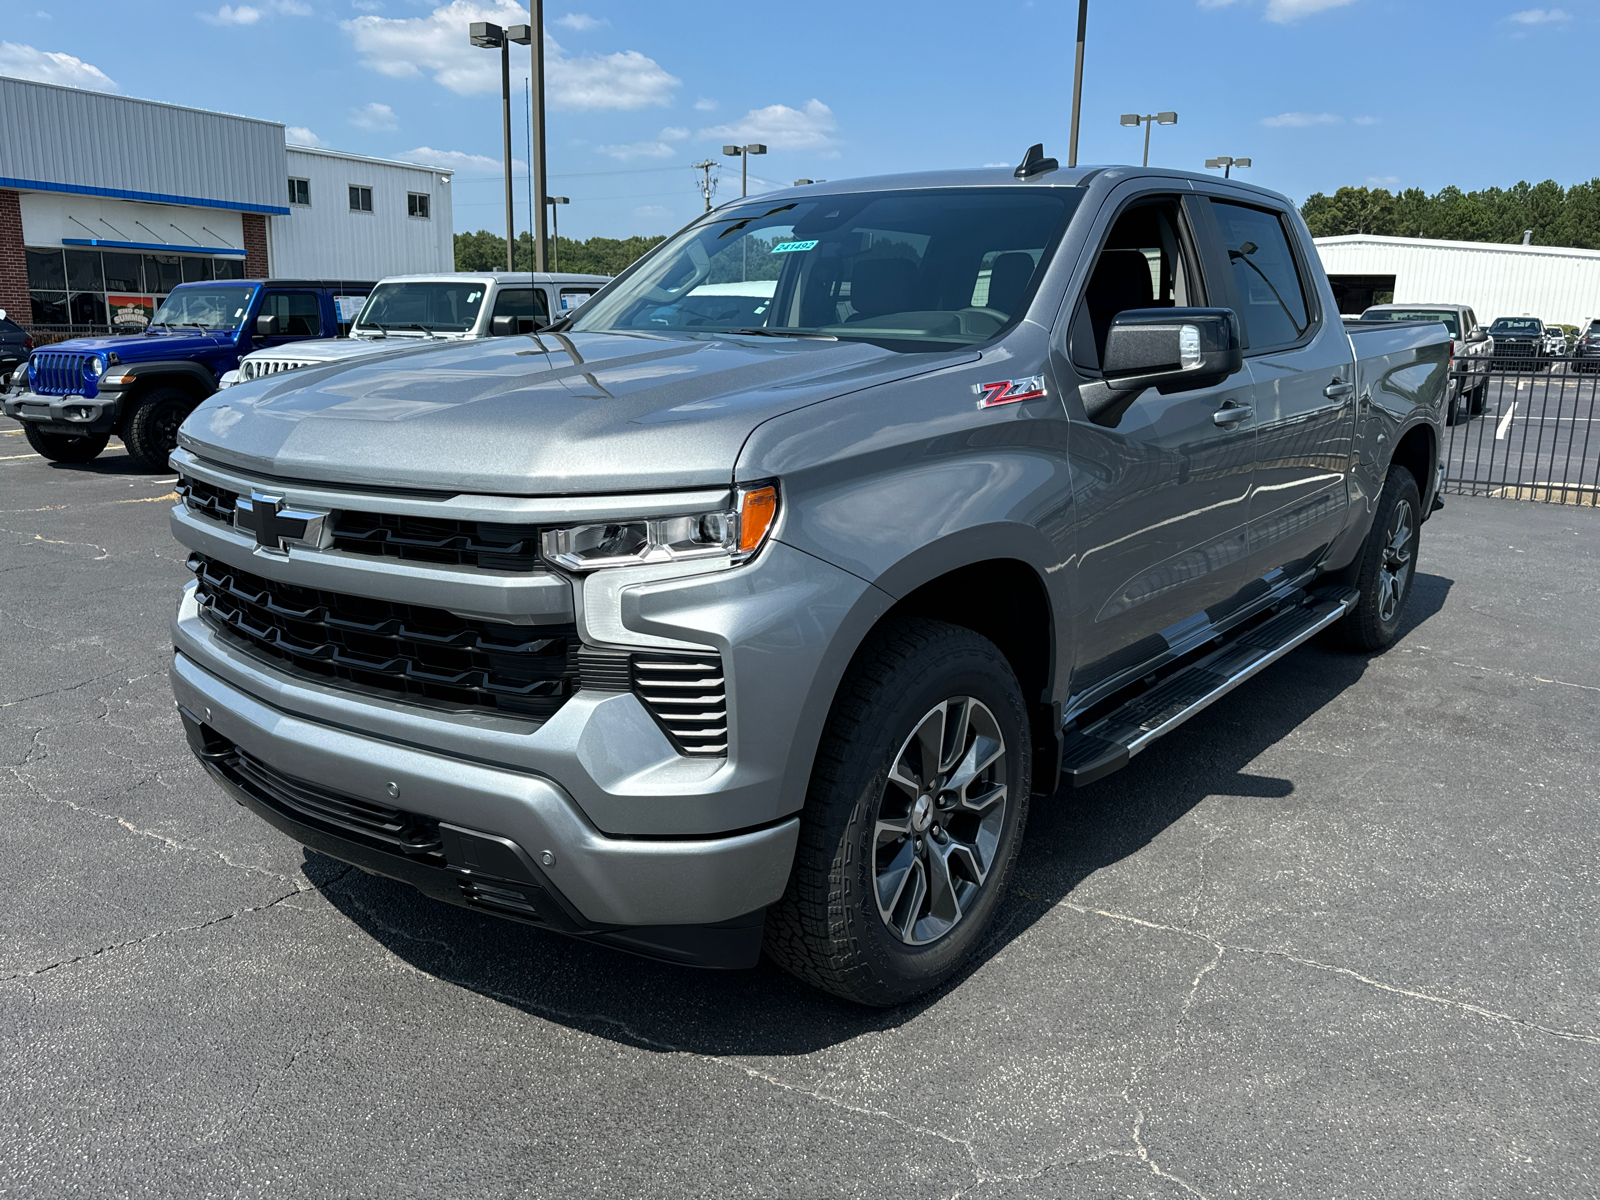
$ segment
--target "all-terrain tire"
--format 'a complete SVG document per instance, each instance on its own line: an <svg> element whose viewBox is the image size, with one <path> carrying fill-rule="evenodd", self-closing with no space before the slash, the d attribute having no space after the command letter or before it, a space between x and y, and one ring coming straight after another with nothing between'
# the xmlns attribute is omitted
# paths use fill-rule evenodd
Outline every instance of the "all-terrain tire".
<svg viewBox="0 0 1600 1200"><path fill-rule="evenodd" d="M172 451L176 448L178 428L197 402L192 394L180 388L167 387L151 389L136 396L132 402L132 409L124 417L121 436L130 458L140 470L153 473L165 471Z"/></svg>
<svg viewBox="0 0 1600 1200"><path fill-rule="evenodd" d="M797 977L837 996L866 1005L885 1007L908 1001L941 985L957 972L981 940L1002 897L1025 827L1031 776L1031 741L1024 698L1010 664L993 643L969 630L938 621L914 618L889 621L868 636L841 683L815 759L792 873L784 897L768 911L764 939L766 955ZM881 911L879 885L901 851L910 856L914 838L881 834L879 821L907 808L907 829L926 828L925 840L916 840L917 853L948 851L962 836L955 816L929 817L930 810L952 801L940 794L933 805L906 804L907 789L889 781L891 768L903 770L915 738L942 704L949 714L968 710L974 730L983 710L1003 744L1004 755L987 775L990 792L1004 783L1004 808L994 826L987 871L946 930L918 943L925 930L908 907L899 933ZM937 868L929 867L922 877L935 892ZM916 825L922 819L947 820L950 827ZM903 888L888 903L905 903Z"/></svg>
<svg viewBox="0 0 1600 1200"><path fill-rule="evenodd" d="M1336 641L1353 650L1370 652L1386 650L1398 635L1414 580L1420 533L1421 501L1415 478L1408 469L1394 464L1388 471L1371 528L1357 560L1358 568L1355 583L1359 596L1356 606L1331 630Z"/></svg>
<svg viewBox="0 0 1600 1200"><path fill-rule="evenodd" d="M50 461L66 463L83 463L93 460L103 451L109 440L109 433L74 435L45 432L26 422L24 426L26 439L33 450Z"/></svg>
<svg viewBox="0 0 1600 1200"><path fill-rule="evenodd" d="M1489 381L1485 379L1471 390L1469 412L1473 414L1483 414L1486 410Z"/></svg>

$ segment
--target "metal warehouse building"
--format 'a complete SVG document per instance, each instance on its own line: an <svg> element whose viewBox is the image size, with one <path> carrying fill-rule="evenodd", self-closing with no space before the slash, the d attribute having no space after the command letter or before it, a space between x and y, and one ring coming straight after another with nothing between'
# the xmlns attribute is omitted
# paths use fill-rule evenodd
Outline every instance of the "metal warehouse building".
<svg viewBox="0 0 1600 1200"><path fill-rule="evenodd" d="M378 278L388 274L454 270L450 172L425 166L287 145L280 123L0 77L0 307L20 323L38 328L139 328L176 283L210 278L301 277Z"/></svg>
<svg viewBox="0 0 1600 1200"><path fill-rule="evenodd" d="M1356 315L1373 303L1458 303L1470 306L1484 323L1503 316L1534 316L1548 322L1578 325L1600 314L1600 251L1557 247L1350 235L1315 239L1343 314Z"/></svg>

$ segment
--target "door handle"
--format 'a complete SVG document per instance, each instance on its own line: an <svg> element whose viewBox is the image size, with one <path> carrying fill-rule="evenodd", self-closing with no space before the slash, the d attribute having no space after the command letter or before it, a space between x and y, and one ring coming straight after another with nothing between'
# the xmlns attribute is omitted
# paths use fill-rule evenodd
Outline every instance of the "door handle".
<svg viewBox="0 0 1600 1200"><path fill-rule="evenodd" d="M1336 379L1324 389L1324 395L1330 399L1346 397L1354 391L1354 384Z"/></svg>
<svg viewBox="0 0 1600 1200"><path fill-rule="evenodd" d="M1228 426L1253 416L1253 407L1248 405L1240 405L1226 407L1213 413L1213 423L1219 426Z"/></svg>

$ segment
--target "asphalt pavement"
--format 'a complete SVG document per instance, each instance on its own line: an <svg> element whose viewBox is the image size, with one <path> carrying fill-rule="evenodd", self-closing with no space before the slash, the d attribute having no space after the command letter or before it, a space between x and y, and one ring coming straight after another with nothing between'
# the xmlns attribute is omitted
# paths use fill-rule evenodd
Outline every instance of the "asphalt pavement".
<svg viewBox="0 0 1600 1200"><path fill-rule="evenodd" d="M166 527L172 477L133 474L118 446L86 467L54 467L31 455L13 423L0 421L0 862L0 1195L34 1197L974 1197L1574 1197L1600 1194L1600 780L1600 512L1589 508L1455 497L1425 528L1405 637L1385 656L1355 656L1309 644L1098 785L1037 803L1003 917L968 974L927 1001L889 1012L859 1010L811 991L771 967L724 975L661 966L443 905L301 849L214 791L186 750L167 683L168 619L187 572Z"/></svg>

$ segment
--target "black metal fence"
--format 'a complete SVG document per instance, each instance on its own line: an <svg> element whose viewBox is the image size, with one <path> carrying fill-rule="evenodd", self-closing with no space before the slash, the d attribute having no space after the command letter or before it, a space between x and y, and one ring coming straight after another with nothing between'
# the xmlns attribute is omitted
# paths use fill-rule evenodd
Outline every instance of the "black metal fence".
<svg viewBox="0 0 1600 1200"><path fill-rule="evenodd" d="M1454 494L1522 499L1540 502L1600 506L1600 357L1498 355L1488 359L1457 358L1451 370L1451 405L1443 461L1443 492Z"/></svg>

